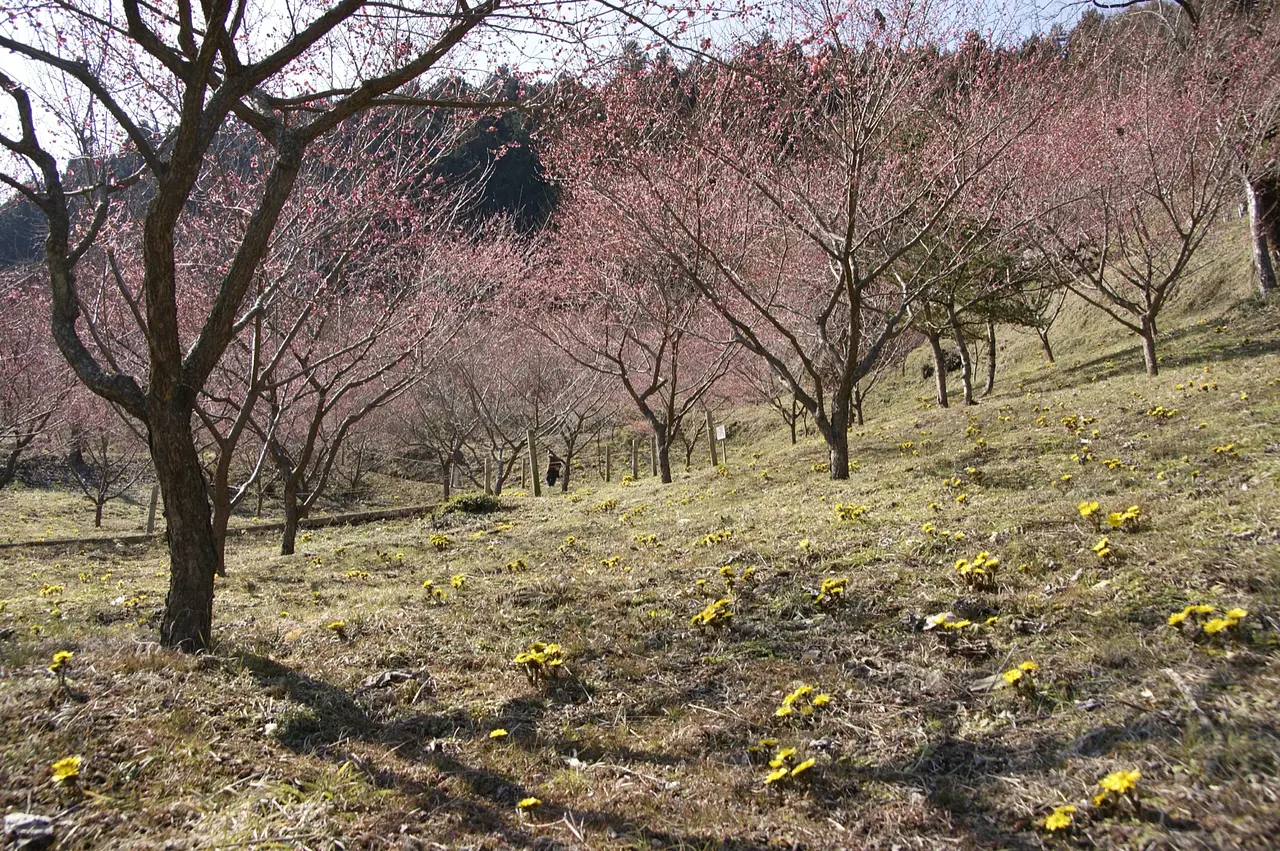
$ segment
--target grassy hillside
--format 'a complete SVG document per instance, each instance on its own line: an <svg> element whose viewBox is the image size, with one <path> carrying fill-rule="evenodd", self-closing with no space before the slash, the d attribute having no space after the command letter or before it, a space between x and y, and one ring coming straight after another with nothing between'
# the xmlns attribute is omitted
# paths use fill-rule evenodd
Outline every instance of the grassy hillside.
<svg viewBox="0 0 1280 851"><path fill-rule="evenodd" d="M1136 343L1075 305L1054 332L1059 364L1047 368L1034 337L1003 333L998 391L975 408L937 409L913 359L869 403L870 421L851 437L857 468L848 482L828 481L816 437L793 448L768 411L738 410L728 465L685 474L669 487L647 477L626 485L590 482L566 497L505 499L502 510L310 533L292 557L277 557L272 536L236 538L216 600L217 653L195 659L160 651L152 643L167 580L160 549L0 550L0 805L49 815L68 848L942 848L946 847L1271 848L1280 830L1280 309L1248 298L1247 266L1229 256L1206 270L1166 324L1161 377L1146 378ZM559 643L564 663L537 677L512 660L536 641ZM1136 788L1094 805L1103 777L1138 770ZM49 766L66 755L82 756L78 780L55 785ZM690 618L722 598L731 617L694 627ZM57 650L72 650L64 685L45 669ZM1248 613L1212 635L1202 627L1235 607ZM1050 833L1043 819L1073 805L1071 826ZM1194 604L1215 608L1172 627L1168 618ZM1134 507L1124 529L1112 529L1104 515ZM984 574L956 570L982 553ZM1096 500L1100 529L1077 507ZM1002 676L1031 661L1016 686Z"/></svg>

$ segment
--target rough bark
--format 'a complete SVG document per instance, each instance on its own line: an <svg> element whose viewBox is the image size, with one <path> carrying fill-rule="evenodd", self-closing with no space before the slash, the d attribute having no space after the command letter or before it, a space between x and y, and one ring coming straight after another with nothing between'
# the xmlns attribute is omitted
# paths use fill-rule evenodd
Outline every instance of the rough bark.
<svg viewBox="0 0 1280 851"><path fill-rule="evenodd" d="M1142 344L1144 359L1148 375L1153 377L1158 375L1158 367L1156 351L1156 343L1157 329L1154 317L1143 317L1140 335Z"/></svg>
<svg viewBox="0 0 1280 851"><path fill-rule="evenodd" d="M961 361L961 373L964 401L966 406L972 406L977 404L974 394L973 385L973 365L971 352L964 336L963 329L953 304L949 308L949 319Z"/></svg>
<svg viewBox="0 0 1280 851"><path fill-rule="evenodd" d="M1035 328L1044 353L1049 363L1054 365L1055 361L1049 338L1049 328Z"/></svg>
<svg viewBox="0 0 1280 851"><path fill-rule="evenodd" d="M217 548L211 520L204 473L190 435L191 408L156 412L152 414L149 435L151 454L164 503L170 554L170 584L160 631L162 644L189 652L206 649L211 639L214 578L217 567Z"/></svg>
<svg viewBox="0 0 1280 851"><path fill-rule="evenodd" d="M940 342L940 333L930 330L926 335L932 352L934 363L934 372L937 404L942 408L949 407L945 355Z"/></svg>
<svg viewBox="0 0 1280 851"><path fill-rule="evenodd" d="M1258 277L1259 291L1264 297L1275 291L1277 286L1275 264L1272 259L1273 252L1280 256L1280 182L1261 179L1253 180L1246 179L1245 183L1254 267Z"/></svg>

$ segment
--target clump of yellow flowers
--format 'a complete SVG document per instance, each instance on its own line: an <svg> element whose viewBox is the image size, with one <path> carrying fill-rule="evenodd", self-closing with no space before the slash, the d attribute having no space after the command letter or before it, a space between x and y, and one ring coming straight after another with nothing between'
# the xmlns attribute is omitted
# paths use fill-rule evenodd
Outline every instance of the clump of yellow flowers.
<svg viewBox="0 0 1280 851"><path fill-rule="evenodd" d="M1036 696L1036 688L1034 680L1035 673L1038 669L1038 665L1033 661L1028 660L1023 662L1016 667L1002 673L1002 677L1005 683L1023 697L1032 698Z"/></svg>
<svg viewBox="0 0 1280 851"><path fill-rule="evenodd" d="M830 704L831 696L825 693L816 693L816 689L809 685L802 685L784 697L781 705L774 713L775 717L782 718L789 718L797 716L806 717L812 716L817 710Z"/></svg>
<svg viewBox="0 0 1280 851"><path fill-rule="evenodd" d="M734 614L731 608L732 602L731 598L721 598L709 604L691 618L690 622L693 627L721 627L728 624Z"/></svg>
<svg viewBox="0 0 1280 851"><path fill-rule="evenodd" d="M1212 615L1217 610L1212 606L1201 604L1194 604L1170 615L1166 622L1171 626L1190 625L1190 630L1193 634L1199 629L1206 635L1212 636L1230 633L1236 629L1240 622L1248 616L1248 610L1241 607L1235 607L1228 610L1220 617L1210 618L1200 625L1198 617Z"/></svg>
<svg viewBox="0 0 1280 851"><path fill-rule="evenodd" d="M815 604L819 606L834 606L843 601L849 581L847 577L831 578L824 579L815 600Z"/></svg>
<svg viewBox="0 0 1280 851"><path fill-rule="evenodd" d="M1077 807L1071 805L1055 806L1053 811L1040 822L1043 828L1050 833L1067 830L1072 826L1073 814L1077 812Z"/></svg>
<svg viewBox="0 0 1280 851"><path fill-rule="evenodd" d="M956 562L956 571L967 586L976 590L992 591L996 589L996 570L1000 563L1000 559L985 551L981 551L971 560L961 559Z"/></svg>
<svg viewBox="0 0 1280 851"><path fill-rule="evenodd" d="M868 505L859 505L838 503L835 508L838 519L844 521L854 521L859 519L865 515L870 509Z"/></svg>
<svg viewBox="0 0 1280 851"><path fill-rule="evenodd" d="M1097 807L1109 807L1117 805L1123 800L1129 800L1136 808L1138 801L1138 783L1142 773L1138 770L1120 770L1110 774L1099 780L1098 784L1103 791L1095 795L1092 800L1093 805Z"/></svg>
<svg viewBox="0 0 1280 851"><path fill-rule="evenodd" d="M1141 511L1139 506L1131 505L1122 512L1110 512L1107 517L1108 524L1111 528L1133 533L1138 531L1141 517Z"/></svg>
<svg viewBox="0 0 1280 851"><path fill-rule="evenodd" d="M514 659L515 663L524 667L526 675L532 683L556 677L563 668L563 651L559 644L535 641L529 645L529 649L516 655Z"/></svg>
<svg viewBox="0 0 1280 851"><path fill-rule="evenodd" d="M435 532L428 538L428 542L438 551L445 551L451 546L451 540L447 534L440 532Z"/></svg>
<svg viewBox="0 0 1280 851"><path fill-rule="evenodd" d="M1089 521L1093 526L1095 530L1100 530L1101 526L1101 511L1099 502L1095 501L1081 501L1078 506L1079 513L1082 518Z"/></svg>
<svg viewBox="0 0 1280 851"><path fill-rule="evenodd" d="M796 747L786 747L780 749L775 756L769 763L771 770L765 779L765 785L773 785L783 781L800 777L814 767L817 760L810 758L795 764Z"/></svg>

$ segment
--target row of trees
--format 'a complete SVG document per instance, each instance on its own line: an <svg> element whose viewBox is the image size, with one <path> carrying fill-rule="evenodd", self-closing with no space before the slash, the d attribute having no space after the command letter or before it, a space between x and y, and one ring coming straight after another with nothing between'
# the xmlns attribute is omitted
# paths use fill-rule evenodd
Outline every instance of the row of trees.
<svg viewBox="0 0 1280 851"><path fill-rule="evenodd" d="M1239 3L1141 5L1110 17L1087 15L1068 36L1014 40L971 32L963 4L903 0L870 10L851 3L785 3L787 33L718 51L708 39L686 65L665 54L540 87L540 155L559 184L557 213L534 238L457 224L476 203L434 168L458 148L458 128L530 103L515 77L488 92L415 80L487 38L538 31L580 45L607 16L587 4L425 3L419 8L347 0L302 5L287 26L252 27L244 4L179 5L175 15L131 0L25 8L0 27L0 47L61 81L58 98L27 77L0 76L8 100L2 180L48 220L42 269L10 287L5 298L49 302L54 343L80 383L132 421L145 436L167 515L172 575L161 640L189 650L207 646L226 521L255 475L274 467L290 527L316 503L352 437L379 415L448 468L470 453L515 460L527 433L559 433L569 449L620 400L656 434L663 480L693 412L735 383L765 388L791 426L807 417L829 445L833 478L849 476L847 435L873 385L913 341L929 341L941 403L947 403L945 338L958 350L965 402L976 403L974 352L986 344L988 388L994 379L997 324L1034 326L1043 342L1068 288L1140 336L1149 373L1155 374L1158 313L1191 270L1226 198L1246 186L1260 288L1274 288L1277 17L1268 8ZM14 446L55 418L19 388ZM661 8L623 7L670 42L688 25L660 26ZM64 169L59 146L70 142L80 154Z"/></svg>

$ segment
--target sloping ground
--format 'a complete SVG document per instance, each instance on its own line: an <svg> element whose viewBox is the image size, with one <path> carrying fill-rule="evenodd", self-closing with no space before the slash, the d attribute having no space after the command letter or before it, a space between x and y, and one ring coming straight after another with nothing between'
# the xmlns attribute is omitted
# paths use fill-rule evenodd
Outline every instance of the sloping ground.
<svg viewBox="0 0 1280 851"><path fill-rule="evenodd" d="M1059 333L1060 364L1045 368L1029 338L1009 342L998 392L974 409L932 407L914 363L872 402L872 420L852 437L857 468L848 483L827 480L817 442L790 447L764 411L739 411L728 468L694 472L665 487L651 479L579 489L567 498L511 499L502 513L314 531L285 559L264 539L238 541L217 598L218 652L196 659L158 651L151 642L165 586L163 553L155 549L1 554L0 805L52 816L66 847L77 848L798 848L1271 848L1280 832L1280 368L1277 307L1216 299L1188 303L1164 347L1164 374L1148 380L1136 349L1098 319L1073 312ZM513 659L535 640L562 645L560 674L531 680ZM984 551L1000 561L991 584L968 584L955 565ZM1102 777L1139 770L1136 789L1094 806ZM70 754L83 757L77 782L53 784L49 765ZM690 617L724 597L728 624L692 627ZM1062 805L1076 806L1071 826L1050 835L1041 820ZM766 784L781 748L797 749L784 764L813 767ZM64 688L45 668L61 649L73 650ZM1140 507L1132 531L1110 528L1103 514ZM1249 613L1211 636L1202 625L1236 607ZM1168 617L1196 603L1216 610L1170 627ZM815 601L826 579L847 579L843 592ZM1001 675L1034 661L1018 689ZM1077 507L1097 500L1101 530ZM940 613L952 627L924 628Z"/></svg>

